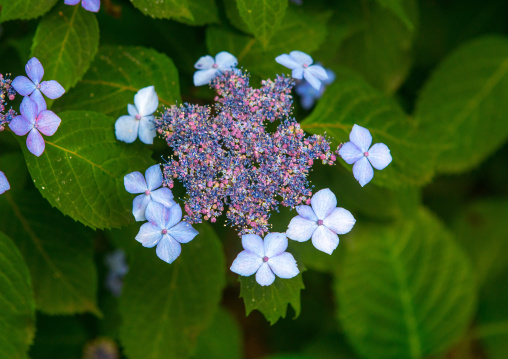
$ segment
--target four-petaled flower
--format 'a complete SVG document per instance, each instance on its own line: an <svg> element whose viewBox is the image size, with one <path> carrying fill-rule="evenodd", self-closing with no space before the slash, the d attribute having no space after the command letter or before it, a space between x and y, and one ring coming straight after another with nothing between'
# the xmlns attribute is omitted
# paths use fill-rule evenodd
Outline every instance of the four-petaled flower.
<svg viewBox="0 0 508 359"><path fill-rule="evenodd" d="M125 115L118 118L115 124L115 133L118 140L128 143L134 142L138 136L138 133L141 141L146 144L153 144L153 140L156 136L156 132L154 124L154 118L153 113L157 110L158 104L158 98L153 86L148 86L138 91L134 97L134 105L128 104L128 111L129 115Z"/></svg>
<svg viewBox="0 0 508 359"><path fill-rule="evenodd" d="M313 59L307 54L300 51L293 51L288 54L279 55L275 60L280 64L292 70L292 78L299 79L305 78L317 91L323 85L320 83L328 79L328 75L323 67L319 65L313 65Z"/></svg>
<svg viewBox="0 0 508 359"><path fill-rule="evenodd" d="M324 252L330 254L335 250L339 242L338 234L346 234L352 229L356 221L350 212L346 209L337 207L337 201L336 197L330 189L323 189L314 194L311 200L311 206L304 205L295 207L299 215L293 218L290 223L286 234L289 238L301 242L309 240L312 236L312 242L315 248Z"/></svg>
<svg viewBox="0 0 508 359"><path fill-rule="evenodd" d="M65 4L68 5L76 5L81 2L83 8L88 11L93 12L98 12L100 7L100 0L65 0Z"/></svg>
<svg viewBox="0 0 508 359"><path fill-rule="evenodd" d="M1 170L0 172L0 194L2 194L5 192L10 189L10 185L5 175Z"/></svg>
<svg viewBox="0 0 508 359"><path fill-rule="evenodd" d="M30 98L36 102L39 112L48 109L42 93L51 99L56 99L63 95L65 92L64 88L55 80L45 81L41 82L44 72L43 66L37 58L33 57L27 63L25 67L26 72L29 78L22 76L18 76L13 80L12 85L19 94L23 96L30 96Z"/></svg>
<svg viewBox="0 0 508 359"><path fill-rule="evenodd" d="M265 286L271 285L274 281L276 276L287 279L295 277L299 272L296 262L292 254L285 252L288 245L288 241L285 233L270 233L265 236L264 241L260 236L253 234L247 234L242 236L242 243L244 250L238 254L231 267L231 271L243 276L249 276L256 273L256 280L260 285Z"/></svg>
<svg viewBox="0 0 508 359"><path fill-rule="evenodd" d="M21 104L20 109L21 115L16 116L10 123L9 127L16 135L21 136L28 134L26 142L29 151L38 157L44 152L45 146L45 142L41 134L41 133L47 136L52 136L56 131L61 123L61 119L51 111L47 110L39 111L36 103L29 97L24 97Z"/></svg>
<svg viewBox="0 0 508 359"><path fill-rule="evenodd" d="M181 253L181 243L187 243L193 239L198 233L191 225L184 221L180 222L182 215L181 207L175 203L172 207L168 208L159 203L153 202L148 205L146 212L146 216L149 222L142 225L136 239L145 247L150 248L157 245L156 252L159 258L168 263L172 263Z"/></svg>
<svg viewBox="0 0 508 359"><path fill-rule="evenodd" d="M370 147L372 141L372 137L369 130L355 124L350 134L350 142L345 143L339 150L339 154L347 164L354 164L353 169L354 178L359 182L362 187L369 182L373 178L374 172L372 167L381 170L388 166L392 160L389 148L384 143L378 143Z"/></svg>
<svg viewBox="0 0 508 359"><path fill-rule="evenodd" d="M132 212L137 222L146 220L145 212L149 203L152 202L158 202L166 207L170 207L176 204L173 199L173 195L170 189L166 187L161 188L163 179L162 172L158 164L148 168L145 173L146 181L142 174L138 171L130 173L124 176L124 186L128 192L133 194L142 193L142 194L134 198Z"/></svg>
<svg viewBox="0 0 508 359"><path fill-rule="evenodd" d="M299 83L295 86L295 91L301 98L301 105L305 110L309 110L314 104L317 100L321 98L324 93L326 86L332 83L335 79L335 74L331 69L326 69L326 71L328 78L327 80L323 81L321 88L317 91L308 81L303 81Z"/></svg>
<svg viewBox="0 0 508 359"><path fill-rule="evenodd" d="M212 56L209 55L203 56L198 60L194 66L199 70L195 72L194 77L194 82L195 86L199 86L209 84L215 77L221 73L235 68L238 64L237 58L228 52L222 51L215 56L215 61Z"/></svg>

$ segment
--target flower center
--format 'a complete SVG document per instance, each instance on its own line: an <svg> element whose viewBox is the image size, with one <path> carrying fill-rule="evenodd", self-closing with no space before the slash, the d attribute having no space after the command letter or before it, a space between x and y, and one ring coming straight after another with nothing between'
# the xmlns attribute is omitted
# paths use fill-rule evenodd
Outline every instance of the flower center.
<svg viewBox="0 0 508 359"><path fill-rule="evenodd" d="M214 68L218 68L218 64L213 64L212 67Z"/></svg>
<svg viewBox="0 0 508 359"><path fill-rule="evenodd" d="M323 224L323 220L319 219L317 222L318 226L324 225Z"/></svg>
<svg viewBox="0 0 508 359"><path fill-rule="evenodd" d="M40 89L41 88L41 84L37 84L36 87L38 89Z"/></svg>
<svg viewBox="0 0 508 359"><path fill-rule="evenodd" d="M263 262L266 262L264 263L268 262L269 258L266 256L264 257L263 258Z"/></svg>
<svg viewBox="0 0 508 359"><path fill-rule="evenodd" d="M138 114L135 116L136 120L140 120L141 119L141 115L139 114Z"/></svg>
<svg viewBox="0 0 508 359"><path fill-rule="evenodd" d="M369 156L369 152L365 152L364 155L366 157L368 157Z"/></svg>
<svg viewBox="0 0 508 359"><path fill-rule="evenodd" d="M168 230L167 232L167 229L164 229L160 232L164 235L167 234Z"/></svg>
<svg viewBox="0 0 508 359"><path fill-rule="evenodd" d="M146 195L150 195L150 191L148 190L146 190L145 193Z"/></svg>
<svg viewBox="0 0 508 359"><path fill-rule="evenodd" d="M303 67L306 68L310 65L307 64L303 64Z"/></svg>

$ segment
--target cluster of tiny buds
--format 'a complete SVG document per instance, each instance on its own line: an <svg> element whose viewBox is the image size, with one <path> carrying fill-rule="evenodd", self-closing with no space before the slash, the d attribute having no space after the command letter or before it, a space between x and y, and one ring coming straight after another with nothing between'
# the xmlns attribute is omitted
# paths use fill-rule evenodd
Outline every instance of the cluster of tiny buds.
<svg viewBox="0 0 508 359"><path fill-rule="evenodd" d="M11 101L15 100L16 92L11 85L12 81L9 74L4 75L0 74L0 131L4 131L4 126L10 122L15 117L16 113L13 109L9 109L5 113L7 101Z"/></svg>

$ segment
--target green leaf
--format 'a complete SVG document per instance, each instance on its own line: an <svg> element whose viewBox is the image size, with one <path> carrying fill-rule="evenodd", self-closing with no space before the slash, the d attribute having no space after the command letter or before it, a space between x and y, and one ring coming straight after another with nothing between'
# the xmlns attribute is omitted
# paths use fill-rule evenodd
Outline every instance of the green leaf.
<svg viewBox="0 0 508 359"><path fill-rule="evenodd" d="M43 0L45 1L37 0L0 0L0 23L10 20L21 19L30 19L38 17L44 14L52 8L56 4L58 0Z"/></svg>
<svg viewBox="0 0 508 359"><path fill-rule="evenodd" d="M95 15L79 6L69 6L62 3L40 21L32 45L31 56L37 57L43 65L45 74L44 80L57 80L67 91L80 80L88 69L97 51L99 43L99 29L97 20Z"/></svg>
<svg viewBox="0 0 508 359"><path fill-rule="evenodd" d="M11 185L11 189L23 189L28 182L29 178L28 170L25 163L24 158L22 154L18 152L13 152L11 153L5 153L0 156L0 168L4 173L8 180Z"/></svg>
<svg viewBox="0 0 508 359"><path fill-rule="evenodd" d="M288 4L288 0L236 0L237 5L240 15L263 48L266 49L269 42L272 37L281 24L287 9Z"/></svg>
<svg viewBox="0 0 508 359"><path fill-rule="evenodd" d="M93 62L90 69L76 88L63 96L55 102L54 110L58 113L64 110L79 110L83 109L96 111L116 118L127 113L127 104L132 104L135 94L142 88L154 85L159 98L159 105L169 106L180 100L178 73L171 59L155 50L138 47L105 46L100 48L98 53Z"/></svg>
<svg viewBox="0 0 508 359"><path fill-rule="evenodd" d="M188 8L192 15L193 19L191 20L186 17L178 17L174 19L178 21L186 24L195 25L202 25L215 23L219 23L219 11L217 6L214 0L187 0ZM187 28L185 32L190 32ZM175 36L172 33L171 36Z"/></svg>
<svg viewBox="0 0 508 359"><path fill-rule="evenodd" d="M26 148L24 138L19 138L31 176L36 186L51 205L57 208L63 213L92 228L102 228L118 227L133 221L132 212L132 196L125 191L123 177L134 170L143 171L153 163L150 157L150 151L140 144L125 144L116 140L114 133L114 119L98 113L81 111L69 111L58 114L62 121L55 135L45 138L46 146L44 153L39 157L32 155Z"/></svg>
<svg viewBox="0 0 508 359"><path fill-rule="evenodd" d="M340 309L339 316L340 323L356 350L365 358L420 358L435 354L448 348L462 335L470 323L475 306L475 286L471 264L454 239L434 217L421 209L413 218L407 218L394 226L371 225L354 228L347 244L347 252L341 266L334 288Z"/></svg>
<svg viewBox="0 0 508 359"><path fill-rule="evenodd" d="M188 2L192 0L167 0L163 1L143 0L131 0L134 6L140 10L143 14L148 15L154 18L164 18L168 19L175 18L184 18L191 21L195 19L194 18L189 8Z"/></svg>
<svg viewBox="0 0 508 359"><path fill-rule="evenodd" d="M23 258L11 239L0 231L0 304L2 309L0 311L0 357L5 358L25 358L26 354L34 336L35 328L35 305L33 297L30 274ZM2 210L2 216L6 213Z"/></svg>
<svg viewBox="0 0 508 359"><path fill-rule="evenodd" d="M349 141L349 135L354 123L369 129L373 137L373 143L385 143L389 148L394 161L382 171L375 170L372 183L387 187L396 187L404 185L421 185L429 181L433 174L434 160L433 153L424 142L420 140L411 121L394 100L384 95L367 84L359 77L342 68L336 68L337 78L333 84L329 86L313 111L301 124L303 129L308 132L322 134L326 131L327 135L332 136L334 145ZM353 166L346 165L350 170ZM339 162L344 163L339 157Z"/></svg>
<svg viewBox="0 0 508 359"><path fill-rule="evenodd" d="M404 7L404 0L376 0L380 5L388 9L396 15L406 26L409 30L413 30L414 26L413 22L409 15L407 10Z"/></svg>
<svg viewBox="0 0 508 359"><path fill-rule="evenodd" d="M155 248L147 249L138 245L137 251L132 257L129 272L125 278L123 293L120 299L120 311L123 317L123 325L120 331L120 338L127 356L132 359L183 358L188 357L195 347L198 335L210 325L218 308L222 289L225 284L225 261L220 241L209 225L204 224L194 227L199 231L199 235L187 244L182 244L182 253L173 264L165 263L156 256Z"/></svg>
<svg viewBox="0 0 508 359"><path fill-rule="evenodd" d="M37 309L49 314L69 314L87 312L99 314L96 304L97 278L95 266L93 260L93 251L91 233L49 206L35 190L16 191L11 190L0 196L0 228L4 228L11 237L16 239L16 243L23 255L30 271Z"/></svg>
<svg viewBox="0 0 508 359"><path fill-rule="evenodd" d="M305 270L301 264L299 265L300 273L296 277L289 279L276 278L273 284L266 286L262 286L257 283L255 279L255 275L248 277L239 276L240 288L240 297L244 299L246 314L247 316L254 310L259 310L272 325L276 323L281 318L285 318L289 303L295 312L295 319L299 314L301 309L300 296L300 291L305 288L302 277L302 272Z"/></svg>
<svg viewBox="0 0 508 359"><path fill-rule="evenodd" d="M432 146L442 149L437 163L439 172L450 173L465 171L475 166L500 147L508 139L508 107L505 100L508 96L508 38L491 36L477 39L458 48L442 62L425 85L418 100L415 116L422 135Z"/></svg>

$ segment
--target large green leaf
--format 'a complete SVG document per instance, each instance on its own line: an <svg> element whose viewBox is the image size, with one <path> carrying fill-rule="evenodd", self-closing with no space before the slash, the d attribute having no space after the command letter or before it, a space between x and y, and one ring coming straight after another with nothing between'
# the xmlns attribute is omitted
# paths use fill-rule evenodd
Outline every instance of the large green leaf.
<svg viewBox="0 0 508 359"><path fill-rule="evenodd" d="M0 22L17 19L30 19L38 17L42 15L48 11L56 4L58 0L0 0Z"/></svg>
<svg viewBox="0 0 508 359"><path fill-rule="evenodd" d="M67 91L79 81L88 69L97 51L99 43L99 29L97 20L95 15L79 6L69 6L62 3L58 6L39 23L32 45L31 56L37 57L44 66L45 80L57 80Z"/></svg>
<svg viewBox="0 0 508 359"><path fill-rule="evenodd" d="M180 100L178 73L171 59L155 50L138 47L105 46L100 48L98 53L89 70L77 87L57 100L54 107L55 111L60 112L64 110L91 110L112 116L116 118L127 113L127 104L133 103L134 95L142 88L154 85L159 98L159 105L169 106Z"/></svg>
<svg viewBox="0 0 508 359"><path fill-rule="evenodd" d="M191 242L182 245L182 254L174 263L168 264L160 260L156 255L154 248L149 249L138 246L136 253L133 253L129 272L125 278L123 292L120 302L120 311L123 317L123 325L120 331L120 338L125 349L125 354L132 359L183 358L188 357L195 347L198 335L210 325L218 308L222 289L225 284L225 261L220 241L211 228L206 223L195 227L200 233Z"/></svg>
<svg viewBox="0 0 508 359"><path fill-rule="evenodd" d="M404 7L404 0L376 0L381 6L385 7L391 11L398 16L401 21L405 24L408 29L413 30L414 28L413 20L410 17L407 10Z"/></svg>
<svg viewBox="0 0 508 359"><path fill-rule="evenodd" d="M329 86L313 112L301 124L304 130L313 133L321 134L325 132L334 139L333 144L349 141L349 133L355 123L370 130L373 137L373 143L384 143L390 148L393 161L389 166L381 171L375 170L373 183L388 187L395 187L403 185L421 185L429 181L433 174L434 159L432 151L424 142L419 139L412 122L394 100L384 95L367 84L359 77L344 69L336 68L337 80ZM339 157L339 162L343 162Z"/></svg>
<svg viewBox="0 0 508 359"><path fill-rule="evenodd" d="M465 255L445 228L428 212L421 210L412 218L407 218L394 226L371 225L354 229L347 244L347 251L334 287L340 309L339 314L340 323L356 350L365 358L421 358L445 350L461 336L469 324L473 313L476 293L471 265Z"/></svg>
<svg viewBox="0 0 508 359"><path fill-rule="evenodd" d="M32 282L37 308L42 311L49 314L69 314L85 312L99 313L96 305L97 277L93 257L92 237L90 232L49 206L34 189L22 191L9 191L0 196L0 225L16 242L25 259L32 277Z"/></svg>
<svg viewBox="0 0 508 359"><path fill-rule="evenodd" d="M132 196L125 191L123 177L134 170L143 171L152 164L149 150L139 144L125 144L116 140L114 132L114 119L95 112L75 111L58 113L62 121L57 133L51 137L46 137L46 149L40 157L33 156L25 147L24 138L20 138L28 168L36 186L48 201L62 212L92 228L102 228L119 227L132 221Z"/></svg>
<svg viewBox="0 0 508 359"><path fill-rule="evenodd" d="M194 19L192 14L189 8L188 2L193 0L167 0L163 1L143 0L131 0L134 6L140 10L143 14L148 15L154 18L164 18L168 19L173 18L183 18L187 19L191 21Z"/></svg>
<svg viewBox="0 0 508 359"><path fill-rule="evenodd" d="M0 357L5 358L20 359L25 357L34 335L35 329L35 306L31 284L30 274L21 254L14 244L13 241L0 231L0 304L1 308L0 313ZM6 212L2 211L2 216Z"/></svg>
<svg viewBox="0 0 508 359"><path fill-rule="evenodd" d="M467 170L477 165L504 143L508 137L508 105L506 101L508 97L508 38L495 36L478 39L463 45L442 62L424 87L418 101L415 116L420 128L420 132L430 144L442 149L438 163L438 171L445 173L453 173Z"/></svg>
<svg viewBox="0 0 508 359"><path fill-rule="evenodd" d="M288 5L288 0L236 0L237 5L240 15L251 31L264 49L266 49L270 40L282 22Z"/></svg>

